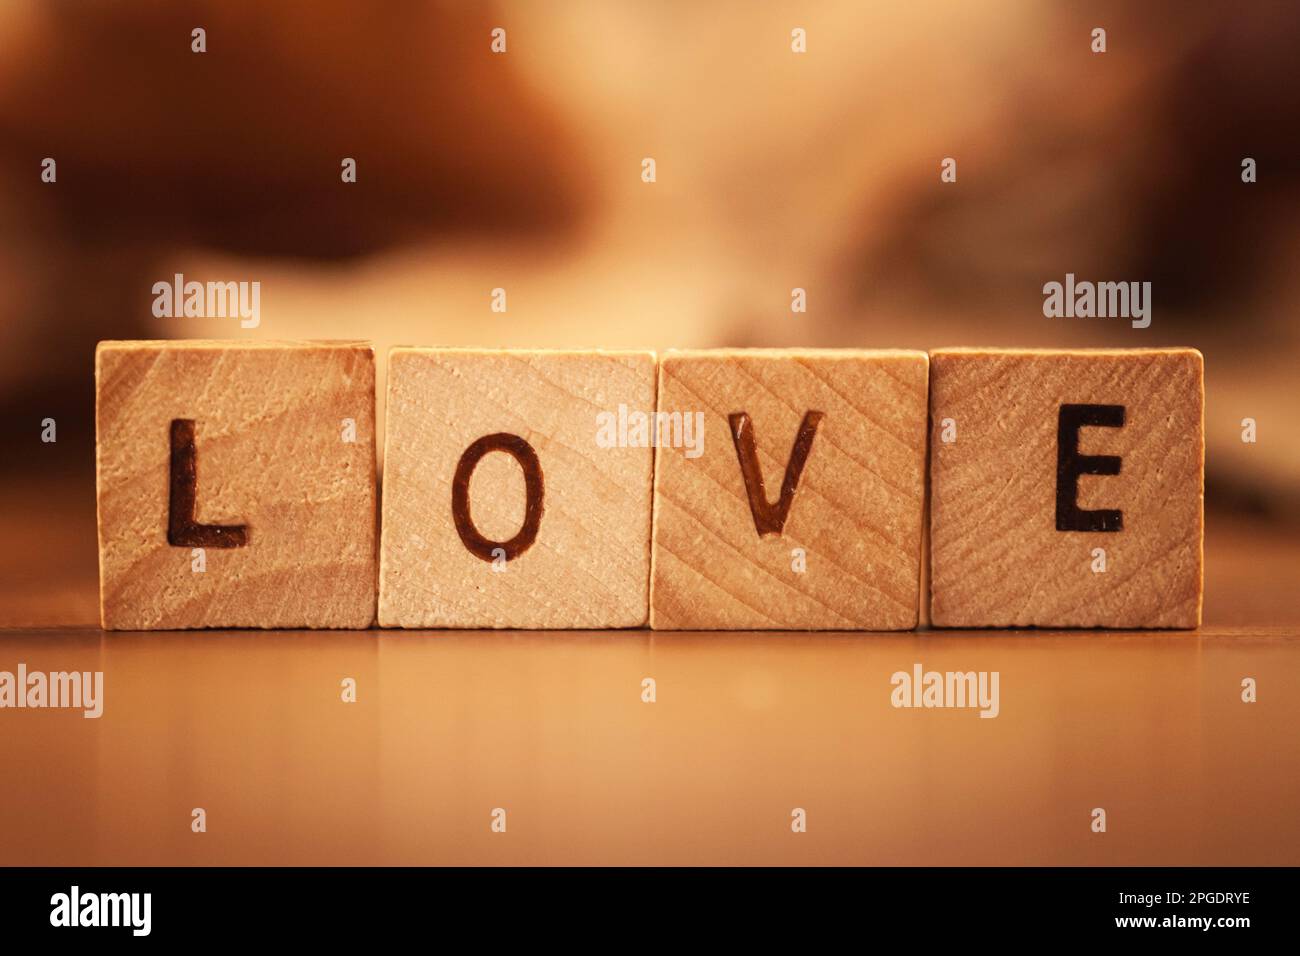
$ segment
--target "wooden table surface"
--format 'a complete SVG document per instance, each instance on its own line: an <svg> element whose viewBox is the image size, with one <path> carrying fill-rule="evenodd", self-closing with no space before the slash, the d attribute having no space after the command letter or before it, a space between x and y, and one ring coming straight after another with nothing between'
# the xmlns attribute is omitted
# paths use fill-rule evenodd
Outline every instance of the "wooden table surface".
<svg viewBox="0 0 1300 956"><path fill-rule="evenodd" d="M1300 864L1300 604L1296 592L1300 549L1289 529L1210 513L1207 520L1206 625L1198 632L925 631L897 634L574 632L172 632L104 634L97 629L94 506L82 465L33 480L0 480L6 545L0 558L0 670L103 670L105 709L100 720L61 710L0 710L0 864L486 864L490 863L1181 864ZM901 709L891 706L891 674L923 669L1000 672L1000 715L983 720L971 709ZM1091 832L1091 811L1106 809L1107 833ZM1242 703L1241 681L1257 681L1258 702ZM793 809L806 810L807 833L791 832ZM342 702L341 681L356 680L357 703ZM191 831L193 809L206 810L207 832ZM641 701L645 677L656 680L656 702ZM505 809L506 833L490 828L496 808Z"/></svg>

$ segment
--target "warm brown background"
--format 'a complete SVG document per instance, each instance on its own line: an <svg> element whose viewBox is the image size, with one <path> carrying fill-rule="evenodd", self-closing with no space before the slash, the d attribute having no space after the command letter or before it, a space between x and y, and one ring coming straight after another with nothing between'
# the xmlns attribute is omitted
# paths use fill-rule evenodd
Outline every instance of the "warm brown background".
<svg viewBox="0 0 1300 956"><path fill-rule="evenodd" d="M1293 82L1300 16L1286 5L981 3L399 3L16 3L0 5L0 622L0 667L105 668L108 714L99 722L60 712L0 711L0 863L128 862L1300 862L1296 581L1300 422L1295 413L1300 183L1300 87ZM1207 355L1206 628L1199 634L649 635L200 634L100 635L95 622L92 350L97 339L149 337L368 338L420 344L643 347L780 346L1196 346ZM887 676L917 660L932 668L1002 669L1003 715L892 710ZM1154 324L1143 332L1114 320L1045 320L1040 287L1065 276L1154 282ZM151 285L180 271L188 278L262 282L262 327L243 331L233 319L153 319ZM1111 810L1111 833L1088 833L1089 809ZM360 680L360 704L337 702L342 676ZM1259 704L1237 702L1242 676L1260 680ZM511 811L508 835L487 832L493 806ZM659 704L639 703L641 677L660 680ZM209 834L189 833L191 807L209 809ZM494 25L508 28L509 53L487 52ZM1089 53L1091 27L1108 28L1109 53ZM1240 419L1260 420L1259 444L1239 442ZM788 832L793 806L809 809L809 833ZM942 157L958 158L958 184L938 182ZM358 159L359 183L339 182L341 157ZM808 54L789 53L793 26L808 29ZM789 313L793 286L808 289L808 314ZM1259 183L1240 183L1241 157L1259 161ZM190 53L192 27L208 29L208 54ZM59 442L40 443L40 419L58 419ZM58 184L39 182L43 157L58 159ZM489 312L491 289L508 290L509 313ZM643 156L657 158L658 183L639 181Z"/></svg>

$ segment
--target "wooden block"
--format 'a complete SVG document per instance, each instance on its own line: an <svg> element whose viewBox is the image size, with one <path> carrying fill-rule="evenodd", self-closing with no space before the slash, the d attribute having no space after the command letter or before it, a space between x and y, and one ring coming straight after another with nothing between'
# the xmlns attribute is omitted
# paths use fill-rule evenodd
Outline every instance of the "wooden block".
<svg viewBox="0 0 1300 956"><path fill-rule="evenodd" d="M1013 626L1189 628L1199 626L1201 613L1203 462L1203 358L1193 349L1066 351L950 349L931 352L931 616L933 625L953 627Z"/></svg>
<svg viewBox="0 0 1300 956"><path fill-rule="evenodd" d="M918 623L921 530L924 504L927 354L899 351L733 350L667 353L660 357L659 410L703 421L703 453L665 444L658 449L655 480L651 625L663 629L910 629Z"/></svg>
<svg viewBox="0 0 1300 956"><path fill-rule="evenodd" d="M619 413L649 415L655 410L655 360L652 352L534 351L398 348L390 352L383 496L379 617L381 626L414 627L616 628L642 626L646 620L653 447L617 441ZM613 418L615 447L607 447L601 428Z"/></svg>
<svg viewBox="0 0 1300 956"><path fill-rule="evenodd" d="M364 343L297 343L186 341L100 342L96 353L97 477L102 624L107 629L230 627L292 628L296 627L365 628L373 622L375 602L375 401L373 349Z"/></svg>

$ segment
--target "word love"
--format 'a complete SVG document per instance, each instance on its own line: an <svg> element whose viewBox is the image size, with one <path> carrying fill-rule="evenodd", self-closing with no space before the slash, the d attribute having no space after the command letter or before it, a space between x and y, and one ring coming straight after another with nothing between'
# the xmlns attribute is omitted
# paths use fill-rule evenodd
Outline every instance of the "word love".
<svg viewBox="0 0 1300 956"><path fill-rule="evenodd" d="M1203 458L1203 360L1196 350L728 350L649 352L397 348L389 352L383 494L377 491L374 354L367 342L102 342L97 352L97 460L102 622L106 629L222 627L595 628L907 630L919 626L924 608L934 626L1197 627L1200 619ZM921 593L922 533L928 524L930 589Z"/></svg>

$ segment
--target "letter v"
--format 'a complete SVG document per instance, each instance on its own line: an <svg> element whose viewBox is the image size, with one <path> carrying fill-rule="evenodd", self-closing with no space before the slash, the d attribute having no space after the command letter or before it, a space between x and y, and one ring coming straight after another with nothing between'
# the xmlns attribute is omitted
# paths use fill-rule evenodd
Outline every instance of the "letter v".
<svg viewBox="0 0 1300 956"><path fill-rule="evenodd" d="M753 424L747 413L740 412L729 414L729 421L750 506L756 529L759 535L780 534L787 519L796 489L820 422L825 415L819 411L808 411L803 419L791 450L778 500L775 504L768 502L762 469L757 458Z"/></svg>

